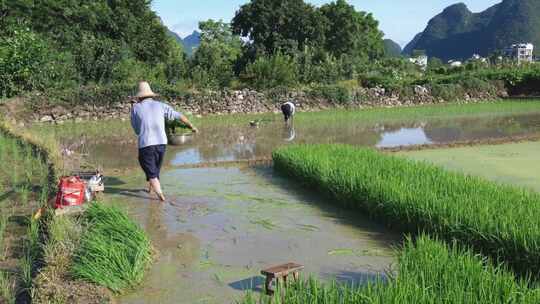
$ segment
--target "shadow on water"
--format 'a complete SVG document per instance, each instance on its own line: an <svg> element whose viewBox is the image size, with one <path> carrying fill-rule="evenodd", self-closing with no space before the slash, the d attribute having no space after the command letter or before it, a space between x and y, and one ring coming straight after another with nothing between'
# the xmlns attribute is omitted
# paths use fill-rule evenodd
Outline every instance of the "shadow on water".
<svg viewBox="0 0 540 304"><path fill-rule="evenodd" d="M323 278L327 276L332 278L333 277L337 283L343 284L347 286L355 287L359 287L364 286L369 283L383 282L387 282L388 278L386 274L377 273L371 272L361 272L345 271L341 271L336 274L326 274L328 275L323 274Z"/></svg>
<svg viewBox="0 0 540 304"><path fill-rule="evenodd" d="M368 272L340 271L337 273L322 273L320 277L331 280L343 285L355 288L364 286L369 283L376 283L380 282L385 283L388 281L388 277L384 274L380 273ZM232 289L245 292L249 291L262 293L264 290L265 278L262 276L255 276L248 278L228 284Z"/></svg>
<svg viewBox="0 0 540 304"><path fill-rule="evenodd" d="M252 277L231 283L227 285L235 290L240 291L245 291L243 292L250 291L259 292L263 292L264 285L265 281L265 278L261 276L254 276Z"/></svg>

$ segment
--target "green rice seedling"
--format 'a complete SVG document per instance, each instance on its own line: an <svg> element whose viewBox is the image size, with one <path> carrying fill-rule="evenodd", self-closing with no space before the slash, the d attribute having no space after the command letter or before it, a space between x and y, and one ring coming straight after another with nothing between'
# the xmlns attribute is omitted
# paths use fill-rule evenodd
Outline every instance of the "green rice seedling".
<svg viewBox="0 0 540 304"><path fill-rule="evenodd" d="M3 272L5 271L0 271L0 303L11 304L15 304L16 299L15 288L15 284L14 280L10 278L7 273Z"/></svg>
<svg viewBox="0 0 540 304"><path fill-rule="evenodd" d="M26 252L21 259L19 263L20 269L20 275L19 279L22 291L30 291L32 287L33 272L34 266L34 259L31 253L30 252Z"/></svg>
<svg viewBox="0 0 540 304"><path fill-rule="evenodd" d="M29 204L30 191L30 187L28 184L24 183L16 186L16 191L18 195L18 200L21 204L25 206Z"/></svg>
<svg viewBox="0 0 540 304"><path fill-rule="evenodd" d="M513 274L504 268L495 266L491 262L476 255L469 250L463 249L455 243L448 245L421 234L414 242L410 237L406 240L403 249L399 255L396 270L385 279L381 277L359 286L335 283L323 284L313 279L301 280L285 287L279 287L273 297L261 296L257 299L252 293L248 293L240 303L244 304L257 303L299 304L303 303L326 304L349 304L364 303L368 304L429 303L452 303L457 304L480 303L538 303L540 296L539 290L528 289L526 282L515 278Z"/></svg>
<svg viewBox="0 0 540 304"><path fill-rule="evenodd" d="M4 210L0 210L1 214L0 215L0 261L5 259L5 256L7 248L6 241L5 243L6 229L8 224L9 214L7 214Z"/></svg>
<svg viewBox="0 0 540 304"><path fill-rule="evenodd" d="M520 273L531 272L537 276L540 272L540 194L522 189L494 183L480 178L447 171L441 168L425 163L416 162L388 155L369 149L361 149L344 145L321 145L305 146L300 145L279 149L273 153L275 169L296 179L307 187L318 189L338 203L345 206L364 210L394 227L413 232L426 231L448 240L456 239L497 260L506 262Z"/></svg>
<svg viewBox="0 0 540 304"><path fill-rule="evenodd" d="M103 204L95 203L84 213L88 229L81 239L80 246L75 255L72 270L73 276L104 286L117 293L134 287L141 282L145 271L151 261L151 246L148 238L142 229L127 216L124 212L117 208L104 206Z"/></svg>
<svg viewBox="0 0 540 304"><path fill-rule="evenodd" d="M25 292L30 292L32 287L32 283L34 271L36 268L40 250L39 233L39 223L35 220L31 219L28 226L27 231L27 239L24 246L24 252L22 257L19 263L20 273L20 277L19 279L22 291Z"/></svg>

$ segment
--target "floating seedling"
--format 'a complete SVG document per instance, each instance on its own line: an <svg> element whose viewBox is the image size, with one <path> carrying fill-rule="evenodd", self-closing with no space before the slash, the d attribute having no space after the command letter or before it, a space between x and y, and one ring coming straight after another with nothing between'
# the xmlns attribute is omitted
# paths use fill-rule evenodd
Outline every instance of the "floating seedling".
<svg viewBox="0 0 540 304"><path fill-rule="evenodd" d="M262 227L268 230L272 230L277 228L279 227L275 224L269 219L260 219L256 220L253 220L249 222L252 224L257 225Z"/></svg>

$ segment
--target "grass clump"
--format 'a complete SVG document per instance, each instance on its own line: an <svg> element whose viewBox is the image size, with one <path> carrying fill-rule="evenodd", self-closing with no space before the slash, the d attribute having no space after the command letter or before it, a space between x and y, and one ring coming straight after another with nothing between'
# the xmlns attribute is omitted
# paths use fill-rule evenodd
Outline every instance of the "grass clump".
<svg viewBox="0 0 540 304"><path fill-rule="evenodd" d="M79 247L75 254L72 269L73 276L108 288L114 292L119 293L127 289L132 289L141 282L145 271L151 261L151 244L143 230L118 208L106 206L100 203L95 203L85 213L84 218L87 230L81 239Z"/></svg>
<svg viewBox="0 0 540 304"><path fill-rule="evenodd" d="M338 202L349 207L360 208L396 227L408 231L426 231L448 240L455 239L501 261L507 262L517 271L524 274L530 272L537 276L540 272L540 194L526 190L498 184L479 178L451 172L429 164L416 162L380 153L370 149L360 149L344 145L300 145L279 149L273 153L275 168L279 171L294 177L311 188L320 189Z"/></svg>
<svg viewBox="0 0 540 304"><path fill-rule="evenodd" d="M2 212L2 214L0 214L0 261L4 260L6 251L7 250L6 245L6 232L8 221L8 214L6 214L4 210L0 209L0 212Z"/></svg>
<svg viewBox="0 0 540 304"><path fill-rule="evenodd" d="M16 289L15 282L6 272L2 271L0 271L0 303L10 304L14 304L16 300Z"/></svg>
<svg viewBox="0 0 540 304"><path fill-rule="evenodd" d="M424 235L420 235L415 241L409 238L405 241L403 250L399 253L396 271L397 275L390 274L387 280L379 279L368 283L362 286L353 286L335 283L324 285L312 279L305 281L296 282L288 287L277 291L273 298L267 297L256 299L252 294L248 294L240 303L244 304L265 303L285 303L289 304L312 303L338 304L367 303L372 304L381 303L530 303L537 303L540 299L540 294L538 290L528 289L526 282L515 278L513 274L503 267L496 267L491 262L476 255L469 250L463 249L455 243L448 245Z"/></svg>

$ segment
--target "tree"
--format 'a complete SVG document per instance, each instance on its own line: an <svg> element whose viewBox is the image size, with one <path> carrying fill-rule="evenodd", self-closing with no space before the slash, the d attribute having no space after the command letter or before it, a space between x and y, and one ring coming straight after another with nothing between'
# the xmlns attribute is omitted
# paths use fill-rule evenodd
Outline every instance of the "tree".
<svg viewBox="0 0 540 304"><path fill-rule="evenodd" d="M314 6L307 4L302 0L253 0L240 8L233 19L232 24L234 33L247 38L252 41L255 53L266 54L274 54L280 52L291 54L299 50L303 50L305 46L321 44L324 40L323 25L323 19L318 10Z"/></svg>
<svg viewBox="0 0 540 304"><path fill-rule="evenodd" d="M234 78L234 67L242 51L242 43L239 37L232 33L230 25L221 21L210 20L199 23L201 34L201 43L199 47L196 51L193 58L193 67L192 76L196 82L203 86L216 87L216 86L223 87L229 85Z"/></svg>
<svg viewBox="0 0 540 304"><path fill-rule="evenodd" d="M337 57L344 55L355 57L368 58L378 58L384 55L383 34L378 28L378 23L371 14L356 11L353 6L348 4L345 0L339 0L322 6L319 10L325 19L325 26L324 30L325 42L325 49Z"/></svg>

